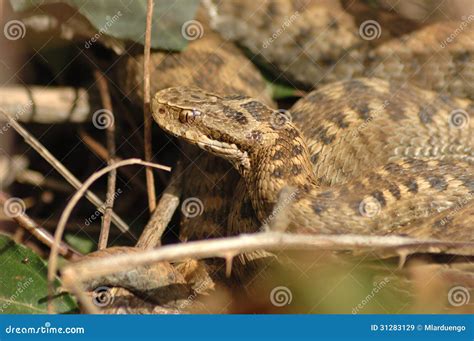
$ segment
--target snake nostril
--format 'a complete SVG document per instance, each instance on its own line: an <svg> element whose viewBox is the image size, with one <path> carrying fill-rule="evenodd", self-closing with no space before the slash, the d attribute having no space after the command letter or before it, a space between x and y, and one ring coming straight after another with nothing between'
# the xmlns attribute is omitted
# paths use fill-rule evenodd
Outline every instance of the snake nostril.
<svg viewBox="0 0 474 341"><path fill-rule="evenodd" d="M158 110L159 113L163 115L164 115L166 111L165 110L163 107L160 107Z"/></svg>

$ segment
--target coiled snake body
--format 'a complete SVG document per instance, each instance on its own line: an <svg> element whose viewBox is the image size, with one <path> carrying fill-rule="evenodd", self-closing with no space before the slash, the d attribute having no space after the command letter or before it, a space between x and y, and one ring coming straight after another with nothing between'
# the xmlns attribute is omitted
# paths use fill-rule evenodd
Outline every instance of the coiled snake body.
<svg viewBox="0 0 474 341"><path fill-rule="evenodd" d="M360 81L330 84L299 101L291 110L293 122L299 129L308 148L313 166L305 165L303 170L313 167L315 181L319 186L342 185L346 182L404 156L444 159L460 158L466 161L472 160L471 142L472 128L469 122L460 129L446 128L451 112L465 107L468 113L454 116L468 119L473 112L469 102L450 100L446 93L470 97L471 61L472 44L468 33L459 34L440 55L438 41L460 23L436 23L406 39L395 39L381 45L378 50L385 51L372 60L378 68L368 68L365 73L386 79L395 79L403 83L410 81L436 92L419 91L412 87L397 88L396 82ZM186 50L178 54L167 54L160 52L152 54L152 92L174 86L191 86L222 95L241 94L256 98L269 106L273 105L264 90L265 85L258 72L239 50L223 40L206 26L207 16L201 10L198 18L204 25L202 38L191 42ZM245 192L254 190L254 184L238 182L237 174L218 158L202 153L185 143L183 148L184 160L194 160L185 166L183 198L195 197L201 200L205 209L202 215L191 219L183 218L180 237L183 241L256 231L258 226L252 206ZM324 34L326 19L336 18L338 23L329 27L346 32L346 26L350 25L351 38L357 30L351 20L342 20L344 13L330 6L321 13L328 11L332 15L318 17L324 24L302 16L289 27L263 52L280 51L287 57L292 56L294 51L285 36L295 30L313 32L307 36L318 37L318 43L311 45L311 51L327 50L336 53L339 34ZM141 103L140 82L142 78L142 61L130 58L120 70L123 75L119 78L127 94L137 94ZM342 60L333 55L336 68L324 71L324 81L348 78L341 70L364 64ZM449 201L443 204L424 202L429 208L421 214L420 219L454 205L465 207L466 197L461 197L462 205ZM309 77L311 83L319 83L319 77L313 75L306 64L299 70L297 62L292 63L285 70ZM409 235L447 237L446 232L430 229L411 229ZM292 13L283 5L290 2L268 0L268 8L278 8L282 18ZM244 9L256 7L262 9L247 17L254 19L264 14L266 7L245 1ZM378 218L385 216L386 209L383 204L393 198L389 190L379 202L382 209ZM266 216L275 199L275 193L259 212L260 218ZM375 190L375 176L356 186ZM321 7L295 8L301 13L320 13ZM235 100L236 110L253 119L252 114ZM262 163L286 167L283 159L268 163L257 157ZM297 201L291 200L291 205L302 205L301 191ZM231 12L244 18L247 12L238 10ZM259 207L261 201L252 194L254 206ZM463 61L463 64L446 62L452 58ZM259 121L254 127L259 131L264 125ZM280 178L277 184L293 185ZM399 188L402 194L407 187L400 183ZM279 25L280 21L271 16L274 25ZM461 240L463 234L454 234ZM295 176L284 173L285 178ZM369 223L380 222L373 218ZM397 225L403 224L396 217ZM234 191L234 203L230 200ZM455 141L458 135L463 140ZM269 36L262 33L258 37ZM198 141L188 141L195 145ZM272 31L270 24L266 29Z"/></svg>
<svg viewBox="0 0 474 341"><path fill-rule="evenodd" d="M311 93L290 109L297 118L300 114L315 122L310 125L301 125L303 133L283 114L268 107L255 99L241 96L221 96L193 88L180 87L161 90L155 95L152 105L154 118L164 130L190 143L230 161L244 179L259 220L263 222L272 217L282 189L288 188L290 193L284 208L289 221L289 230L294 232L384 234L393 232L415 219L426 217L454 206L461 198L471 198L474 191L472 124L473 108L469 101L448 98L410 86L397 87L385 81L374 79L358 79L331 84Z"/></svg>

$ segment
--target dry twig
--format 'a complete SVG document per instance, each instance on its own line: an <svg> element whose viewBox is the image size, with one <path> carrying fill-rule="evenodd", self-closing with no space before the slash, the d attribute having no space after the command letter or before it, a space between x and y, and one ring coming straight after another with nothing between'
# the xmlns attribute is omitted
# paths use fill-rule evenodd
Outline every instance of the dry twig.
<svg viewBox="0 0 474 341"><path fill-rule="evenodd" d="M97 82L100 93L103 106L112 116L106 129L107 138L108 160L108 164L111 165L115 162L116 147L115 142L115 122L111 100L107 82L103 75L99 70L94 70L94 76ZM110 228L112 210L115 197L116 179L117 171L114 169L109 173L108 178L106 200L106 206L104 212L101 231L98 243L98 250L103 249L107 247Z"/></svg>
<svg viewBox="0 0 474 341"><path fill-rule="evenodd" d="M9 117L2 109L0 113L8 120L10 125L24 138L26 143L27 143L37 152L75 188L78 189L83 185L64 165L51 154L47 148L46 148L14 119ZM134 239L133 235L129 230L128 226L116 213L112 213L112 220L117 227L130 238ZM104 204L92 191L87 191L85 195L88 200L101 212L103 213Z"/></svg>
<svg viewBox="0 0 474 341"><path fill-rule="evenodd" d="M154 248L161 245L161 238L175 211L179 204L181 193L181 182L182 176L181 172L182 168L180 162L178 162L168 185L165 190L159 202L148 223L144 229L136 245L137 248L147 249Z"/></svg>
<svg viewBox="0 0 474 341"><path fill-rule="evenodd" d="M64 283L68 289L75 293L80 292L80 283L96 277L103 276L162 261L175 261L189 258L198 259L217 257L228 259L239 254L263 249L271 251L286 250L346 250L385 251L396 255L407 250L419 252L444 252L466 250L471 253L474 247L474 243L450 242L445 242L437 240L422 240L405 237L393 236L332 235L299 235L277 232L262 232L253 234L246 234L238 236L209 240L191 242L175 245L164 246L157 249L151 249L132 254L124 254L67 265L62 271ZM90 305L90 301L81 303Z"/></svg>
<svg viewBox="0 0 474 341"><path fill-rule="evenodd" d="M68 265L64 270L73 268L81 280L86 280L98 276L104 276L112 273L150 264L161 261L175 261L188 258L199 259L214 257L227 257L231 254L236 255L242 253L263 250L275 251L282 250L303 250L307 249L330 250L371 250L378 249L391 252L395 255L402 249L413 249L417 252L447 252L453 249L460 249L473 250L474 243L465 242L446 242L438 240L423 240L405 237L395 236L334 235L298 235L289 233L273 232L262 232L251 234L243 234L238 236L191 242L175 245L168 245L157 249L147 250L133 255L120 255L103 259L99 259L75 265Z"/></svg>
<svg viewBox="0 0 474 341"><path fill-rule="evenodd" d="M150 56L151 32L153 9L153 0L148 0L147 3L146 29L145 34L144 59L144 137L144 142L145 146L144 151L145 157L145 161L150 162L152 158L151 124L152 120L150 109ZM148 197L149 207L150 212L154 211L156 207L156 200L154 178L152 168L146 168L146 177Z"/></svg>
<svg viewBox="0 0 474 341"><path fill-rule="evenodd" d="M53 244L54 237L46 230L40 226L33 220L24 212L17 212L19 213L11 217L18 225L28 232L45 245L51 248ZM82 255L78 252L62 241L58 249L59 254L68 259L72 260L77 258ZM5 205L10 198L5 192L0 192L0 205Z"/></svg>
<svg viewBox="0 0 474 341"><path fill-rule="evenodd" d="M0 88L0 108L8 113L10 117L22 122L32 122L46 124L51 124L68 122L77 123L84 122L88 120L91 109L91 105L89 96L86 90L82 88L62 87L52 87L30 86L28 87L11 85Z"/></svg>
<svg viewBox="0 0 474 341"><path fill-rule="evenodd" d="M105 147L100 143L89 135L84 129L79 129L79 135L81 139L86 145L90 149L100 158L105 161L109 159L109 153ZM126 168L119 168L117 171L126 177L128 181L132 182L134 187L144 192L146 191L146 188L142 181L132 172ZM116 155L114 159L116 162L124 160Z"/></svg>
<svg viewBox="0 0 474 341"><path fill-rule="evenodd" d="M100 177L114 169L129 165L141 165L169 171L172 170L168 167L143 161L139 159L127 159L108 166L96 172L89 177L73 196L65 208L59 221L54 237L54 242L52 246L48 264L48 310L51 314L53 311L52 301L53 285L57 269L58 254L58 250L67 221L73 209L82 196L86 193L89 187Z"/></svg>

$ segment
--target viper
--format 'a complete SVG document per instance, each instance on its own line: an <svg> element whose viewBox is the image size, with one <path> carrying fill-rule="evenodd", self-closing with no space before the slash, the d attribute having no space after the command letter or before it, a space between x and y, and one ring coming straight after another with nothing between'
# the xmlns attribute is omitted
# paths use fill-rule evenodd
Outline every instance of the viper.
<svg viewBox="0 0 474 341"><path fill-rule="evenodd" d="M288 118L292 115L270 108L253 98L238 95L222 96L191 87L170 88L156 92L152 105L153 118L166 132L229 161L242 177L260 222L271 218L284 188L289 195L282 205L289 222L287 230L302 233L350 233L383 235L397 230L415 219L426 217L453 207L463 198L471 198L474 190L472 104L468 101L446 97L408 85L398 87L383 80L362 78L330 84L310 93L290 109L296 117L303 116L312 121L311 125L303 125L301 130Z"/></svg>

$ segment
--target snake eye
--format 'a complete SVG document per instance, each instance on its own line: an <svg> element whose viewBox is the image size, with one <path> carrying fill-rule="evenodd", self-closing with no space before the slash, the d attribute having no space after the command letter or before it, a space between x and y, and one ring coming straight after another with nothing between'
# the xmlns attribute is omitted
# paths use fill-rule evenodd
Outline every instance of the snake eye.
<svg viewBox="0 0 474 341"><path fill-rule="evenodd" d="M195 120L201 116L201 112L197 110L193 109L191 110L182 110L179 114L179 121L182 123L191 123L195 122Z"/></svg>

